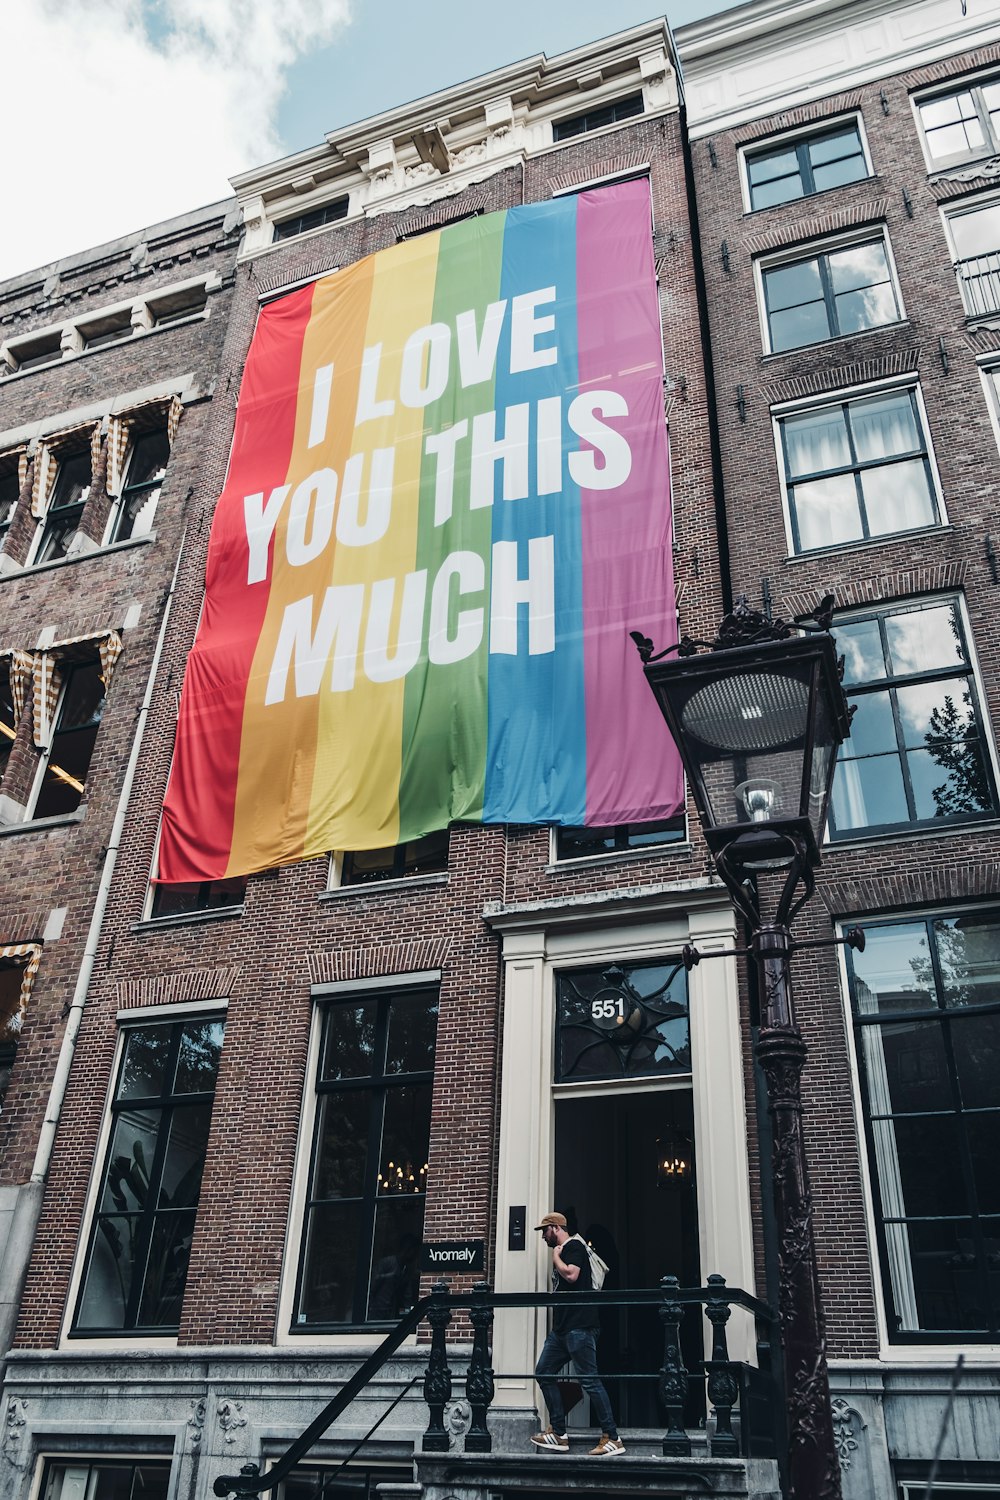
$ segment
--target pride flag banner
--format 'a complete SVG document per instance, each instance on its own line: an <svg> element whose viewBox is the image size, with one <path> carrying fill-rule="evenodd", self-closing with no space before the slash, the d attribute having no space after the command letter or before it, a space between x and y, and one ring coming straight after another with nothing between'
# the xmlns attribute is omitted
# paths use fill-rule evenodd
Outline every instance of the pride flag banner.
<svg viewBox="0 0 1000 1500"><path fill-rule="evenodd" d="M390 847L459 821L605 826L662 819L682 807L682 771L627 634L639 626L663 643L675 638L667 440L663 413L661 336L652 253L648 183L636 181L468 220L401 243L262 307L242 382L230 469L212 524L202 619L187 667L159 852L159 880L210 881L340 850Z"/></svg>

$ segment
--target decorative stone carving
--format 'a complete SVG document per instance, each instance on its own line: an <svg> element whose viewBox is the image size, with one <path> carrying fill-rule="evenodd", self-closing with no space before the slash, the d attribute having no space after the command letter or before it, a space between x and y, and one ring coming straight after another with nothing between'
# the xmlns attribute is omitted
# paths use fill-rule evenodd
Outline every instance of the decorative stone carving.
<svg viewBox="0 0 1000 1500"><path fill-rule="evenodd" d="M248 1425L248 1418L243 1413L243 1403L239 1401L232 1401L227 1398L219 1401L217 1408L217 1414L219 1425L225 1435L224 1440L227 1445L232 1445L236 1443L235 1432Z"/></svg>
<svg viewBox="0 0 1000 1500"><path fill-rule="evenodd" d="M968 167L960 169L950 169L940 173L939 180L962 182L980 179L994 179L1000 177L1000 156L995 156L978 162Z"/></svg>
<svg viewBox="0 0 1000 1500"><path fill-rule="evenodd" d="M197 1449L200 1445L202 1440L207 1409L206 1398L200 1398L191 1402L192 1414L187 1420L186 1426L191 1429L190 1440L191 1449Z"/></svg>
<svg viewBox="0 0 1000 1500"><path fill-rule="evenodd" d="M454 162L456 166L460 167L485 158L487 151L487 143L483 141L466 146L454 154Z"/></svg>
<svg viewBox="0 0 1000 1500"><path fill-rule="evenodd" d="M29 1404L27 1399L11 1397L8 1402L5 1417L2 1448L12 1459L20 1451L17 1446L21 1441L27 1420L24 1414Z"/></svg>
<svg viewBox="0 0 1000 1500"><path fill-rule="evenodd" d="M405 168L404 177L407 183L416 183L438 175L437 169L429 162L422 161Z"/></svg>
<svg viewBox="0 0 1000 1500"><path fill-rule="evenodd" d="M833 1417L834 1437L839 1464L842 1471L847 1472L860 1445L860 1436L867 1426L859 1412L842 1397L835 1397L831 1403Z"/></svg>
<svg viewBox="0 0 1000 1500"><path fill-rule="evenodd" d="M445 1411L445 1426L449 1441L449 1449L457 1448L471 1425L471 1410L467 1402L462 1400L456 1400L448 1404Z"/></svg>

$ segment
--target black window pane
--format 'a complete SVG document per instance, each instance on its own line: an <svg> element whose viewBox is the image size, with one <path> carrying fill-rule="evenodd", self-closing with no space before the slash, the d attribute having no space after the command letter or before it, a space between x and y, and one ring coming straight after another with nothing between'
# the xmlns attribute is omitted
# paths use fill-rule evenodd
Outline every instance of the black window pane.
<svg viewBox="0 0 1000 1500"><path fill-rule="evenodd" d="M402 873L412 875L446 870L448 865L449 833L447 829L443 829L419 839L403 845L403 869Z"/></svg>
<svg viewBox="0 0 1000 1500"><path fill-rule="evenodd" d="M862 1035L866 1067L873 1084L878 1083L878 1089L872 1091L872 1113L904 1114L918 1112L952 1110L954 1102L942 1029L935 1019L864 1028Z"/></svg>
<svg viewBox="0 0 1000 1500"><path fill-rule="evenodd" d="M353 1090L320 1096L318 1107L316 1161L312 1196L317 1199L359 1198L363 1193L373 1095L367 1090Z"/></svg>
<svg viewBox="0 0 1000 1500"><path fill-rule="evenodd" d="M114 1124L104 1188L100 1206L104 1212L142 1211L150 1202L150 1177L161 1119L160 1110L129 1110L119 1113Z"/></svg>
<svg viewBox="0 0 1000 1500"><path fill-rule="evenodd" d="M191 1023L184 1026L181 1033L176 1074L174 1082L174 1092L178 1094L214 1091L223 1037L223 1023L217 1019L200 1023Z"/></svg>
<svg viewBox="0 0 1000 1500"><path fill-rule="evenodd" d="M135 1216L101 1216L93 1229L91 1250L85 1278L84 1289L77 1315L76 1327L81 1330L106 1329L123 1329L126 1325L126 1312L131 1293L133 1276L135 1272L141 1217Z"/></svg>
<svg viewBox="0 0 1000 1500"><path fill-rule="evenodd" d="M914 1288L919 1327L928 1330L981 1330L990 1327L991 1314L984 1297L981 1269L976 1254L972 1222L967 1220L943 1220L910 1224L908 1230Z"/></svg>
<svg viewBox="0 0 1000 1500"><path fill-rule="evenodd" d="M138 436L133 446L126 476L126 487L149 483L163 478L169 457L170 449L166 430L158 430Z"/></svg>
<svg viewBox="0 0 1000 1500"><path fill-rule="evenodd" d="M80 503L89 492L91 480L91 460L89 451L64 457L60 462L50 497L50 510L55 510Z"/></svg>
<svg viewBox="0 0 1000 1500"><path fill-rule="evenodd" d="M327 1011L324 1056L321 1077L326 1080L360 1077L381 1069L382 1058L375 1055L378 1001L372 1000L356 1005L332 1005Z"/></svg>
<svg viewBox="0 0 1000 1500"><path fill-rule="evenodd" d="M1000 929L994 917L964 916L935 921L933 928L942 980L943 1002L948 1007L964 1007L1000 1002ZM955 1031L956 1037L963 1033Z"/></svg>
<svg viewBox="0 0 1000 1500"><path fill-rule="evenodd" d="M22 1024L21 1001L21 987L23 970L20 965L0 962L0 1047L17 1041Z"/></svg>
<svg viewBox="0 0 1000 1500"><path fill-rule="evenodd" d="M163 1091L165 1067L172 1048L170 1027L133 1028L127 1032L122 1066L117 1093L118 1099L144 1098L158 1095Z"/></svg>
<svg viewBox="0 0 1000 1500"><path fill-rule="evenodd" d="M198 1203L211 1117L211 1104L175 1108L171 1114L166 1151L161 1172L156 1207L160 1209L188 1209Z"/></svg>
<svg viewBox="0 0 1000 1500"><path fill-rule="evenodd" d="M80 805L86 786L86 780L99 727L94 726L64 734L56 734L33 811L37 818L63 815L75 811Z"/></svg>
<svg viewBox="0 0 1000 1500"><path fill-rule="evenodd" d="M154 885L151 913L152 918L192 913L202 911L222 910L243 905L248 878L241 876L216 881L176 883L166 884L158 882Z"/></svg>
<svg viewBox="0 0 1000 1500"><path fill-rule="evenodd" d="M967 1130L977 1211L984 1214L1000 1214L1000 1111L994 1109L969 1115L964 1122Z"/></svg>
<svg viewBox="0 0 1000 1500"><path fill-rule="evenodd" d="M355 1282L361 1239L363 1208L358 1202L317 1206L308 1214L302 1285L297 1323L350 1323L353 1319Z"/></svg>
<svg viewBox="0 0 1000 1500"><path fill-rule="evenodd" d="M906 755L907 767L913 789L915 816L917 821L982 815L991 809L993 800L991 777L982 750L977 743L954 742L946 738L934 736L934 749L911 751Z"/></svg>
<svg viewBox="0 0 1000 1500"><path fill-rule="evenodd" d="M689 1072L691 1067L686 984L682 965L656 963L562 972L557 977L557 1038L556 1081L645 1076Z"/></svg>
<svg viewBox="0 0 1000 1500"><path fill-rule="evenodd" d="M158 1213L155 1218L136 1321L139 1327L176 1328L179 1323L195 1222L195 1211Z"/></svg>
<svg viewBox="0 0 1000 1500"><path fill-rule="evenodd" d="M438 1010L437 994L421 995L417 994L394 1001L390 1009L388 1044L385 1070L387 1074L425 1071L433 1068L434 1048Z"/></svg>
<svg viewBox="0 0 1000 1500"><path fill-rule="evenodd" d="M385 1106L377 1180L379 1194L413 1194L423 1192L426 1184L431 1112L431 1085L417 1087L404 1087L387 1090L385 1097Z"/></svg>
<svg viewBox="0 0 1000 1500"><path fill-rule="evenodd" d="M902 1193L903 1211L907 1217L937 1217L959 1215L968 1211L965 1185L959 1166L961 1158L958 1120L954 1115L901 1116L890 1122L876 1123L876 1130L892 1131Z"/></svg>
<svg viewBox="0 0 1000 1500"><path fill-rule="evenodd" d="M422 1238L424 1202L422 1197L418 1199L384 1199L377 1204L368 1307L368 1316L371 1320L396 1321L417 1300L419 1279L419 1252Z"/></svg>

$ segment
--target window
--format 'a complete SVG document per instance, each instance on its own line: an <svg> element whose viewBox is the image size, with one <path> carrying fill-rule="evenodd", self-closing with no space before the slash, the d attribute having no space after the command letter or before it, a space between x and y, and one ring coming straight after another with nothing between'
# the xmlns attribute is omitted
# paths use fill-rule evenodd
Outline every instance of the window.
<svg viewBox="0 0 1000 1500"><path fill-rule="evenodd" d="M5 1098L16 1054L22 1023L22 1005L21 1001L23 966L0 960L0 1106Z"/></svg>
<svg viewBox="0 0 1000 1500"><path fill-rule="evenodd" d="M844 687L855 710L850 737L842 745L831 795L830 837L850 836L860 830L916 825L932 825L980 818L995 811L996 795L964 625L957 599L891 607L835 622L834 635L845 660Z"/></svg>
<svg viewBox="0 0 1000 1500"><path fill-rule="evenodd" d="M60 460L38 545L33 560L37 564L66 556L77 531L90 490L91 482L91 457L89 449L63 456Z"/></svg>
<svg viewBox="0 0 1000 1500"><path fill-rule="evenodd" d="M558 120L553 123L553 141L559 142L627 120L643 114L643 95L639 93L603 106L596 107L584 113Z"/></svg>
<svg viewBox="0 0 1000 1500"><path fill-rule="evenodd" d="M866 178L869 172L858 121L852 121L821 132L749 152L745 156L750 208L756 210L780 204Z"/></svg>
<svg viewBox="0 0 1000 1500"><path fill-rule="evenodd" d="M562 971L556 977L557 1034L555 1076L556 1083L691 1073L691 1058L686 973L681 962L661 961Z"/></svg>
<svg viewBox="0 0 1000 1500"><path fill-rule="evenodd" d="M6 467L0 467L0 551L3 547L16 509L20 489L16 457L13 464L8 460Z"/></svg>
<svg viewBox="0 0 1000 1500"><path fill-rule="evenodd" d="M316 1091L316 1113L293 1332L396 1321L416 1300L428 1165L432 1085L438 1001L434 990L399 988L330 1002L323 1007L321 1052Z"/></svg>
<svg viewBox="0 0 1000 1500"><path fill-rule="evenodd" d="M850 399L784 416L777 420L779 455L783 471L794 553L830 547L936 524L941 520L920 404L915 388Z"/></svg>
<svg viewBox="0 0 1000 1500"><path fill-rule="evenodd" d="M33 801L26 816L36 818L64 815L75 810L81 802L105 703L105 692L99 660L65 665L64 678L49 747L42 755L36 778Z"/></svg>
<svg viewBox="0 0 1000 1500"><path fill-rule="evenodd" d="M14 359L18 371L26 371L59 361L62 356L62 338L61 329L51 333L31 339L10 347L10 352Z"/></svg>
<svg viewBox="0 0 1000 1500"><path fill-rule="evenodd" d="M83 348L90 350L132 336L131 306L86 323L78 326Z"/></svg>
<svg viewBox="0 0 1000 1500"><path fill-rule="evenodd" d="M775 353L893 323L901 318L900 303L891 269L884 235L869 240L762 267L761 273L766 323L768 352Z"/></svg>
<svg viewBox="0 0 1000 1500"><path fill-rule="evenodd" d="M445 829L407 843L379 850L349 851L343 854L339 881L342 886L363 884L386 880L446 871L448 867L449 833Z"/></svg>
<svg viewBox="0 0 1000 1500"><path fill-rule="evenodd" d="M917 1334L995 1337L1000 1329L1000 1105L995 1084L1000 1068L1000 913L993 911L865 925L866 950L847 954L867 1140L871 1157L890 1336L910 1340Z"/></svg>
<svg viewBox="0 0 1000 1500"><path fill-rule="evenodd" d="M277 1488L277 1500L335 1500L377 1500L378 1486L408 1484L412 1482L412 1467L395 1467L385 1464L367 1465L351 1462L345 1465L305 1466L294 1469L287 1479Z"/></svg>
<svg viewBox="0 0 1000 1500"><path fill-rule="evenodd" d="M971 317L1000 313L1000 202L994 201L969 210L946 215L946 222L955 251L955 269L966 315Z"/></svg>
<svg viewBox="0 0 1000 1500"><path fill-rule="evenodd" d="M109 535L110 542L120 542L135 536L147 535L151 528L170 452L168 431L164 428L138 434L132 446L121 492Z"/></svg>
<svg viewBox="0 0 1000 1500"><path fill-rule="evenodd" d="M148 304L148 311L154 327L160 327L203 312L207 306L208 291L205 282L183 287L177 291L161 297L150 297Z"/></svg>
<svg viewBox="0 0 1000 1500"><path fill-rule="evenodd" d="M297 236L344 219L348 215L349 197L343 197L323 206L275 223L273 227L273 240L277 241Z"/></svg>
<svg viewBox="0 0 1000 1500"><path fill-rule="evenodd" d="M931 167L936 168L971 159L988 156L1000 152L1000 81L986 81L918 102L917 106Z"/></svg>
<svg viewBox="0 0 1000 1500"><path fill-rule="evenodd" d="M128 1027L111 1112L111 1133L73 1331L77 1334L112 1334L126 1332L171 1333L178 1329L203 1171L224 1025L222 1018L196 1019Z"/></svg>
<svg viewBox="0 0 1000 1500"><path fill-rule="evenodd" d="M556 860L565 860L617 852L627 849L681 842L686 838L685 814L680 814L673 818L647 824L621 825L610 827L556 827Z"/></svg>
<svg viewBox="0 0 1000 1500"><path fill-rule="evenodd" d="M167 1500L170 1476L170 1462L145 1460L138 1461L106 1459L92 1460L67 1459L47 1462L40 1500Z"/></svg>
<svg viewBox="0 0 1000 1500"><path fill-rule="evenodd" d="M16 722L10 678L9 659L0 658L0 782L1 782L16 734Z"/></svg>
<svg viewBox="0 0 1000 1500"><path fill-rule="evenodd" d="M168 884L154 883L150 915L152 919L241 907L244 901L248 877L240 876L211 881Z"/></svg>

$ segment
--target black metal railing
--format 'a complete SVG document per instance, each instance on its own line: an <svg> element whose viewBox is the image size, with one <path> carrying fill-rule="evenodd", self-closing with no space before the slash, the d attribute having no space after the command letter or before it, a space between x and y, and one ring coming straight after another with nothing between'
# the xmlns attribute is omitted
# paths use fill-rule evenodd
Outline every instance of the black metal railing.
<svg viewBox="0 0 1000 1500"><path fill-rule="evenodd" d="M655 1380L667 1423L659 1448L667 1457L691 1457L693 1444L684 1423L684 1409L692 1382L702 1382L715 1416L715 1429L705 1448L714 1457L777 1457L782 1440L778 1415L783 1409L770 1356L777 1339L776 1318L769 1305L741 1289L728 1287L720 1275L710 1275L705 1287L682 1288L676 1277L663 1277L658 1289L630 1289L561 1293L494 1293L487 1282L477 1282L469 1292L454 1293L441 1280L402 1319L302 1433L264 1475L255 1464L246 1464L238 1475L220 1476L213 1485L216 1496L256 1496L275 1488L292 1471L425 1319L431 1334L423 1380L423 1396L430 1414L419 1448L428 1454L449 1452L450 1438L443 1417L455 1384L446 1332L456 1311L466 1311L472 1328L472 1348L464 1368L464 1392L472 1417L464 1438L465 1453L488 1453L493 1449L488 1419L498 1377L492 1366L491 1333L496 1313L512 1309L542 1309L574 1303L605 1308L656 1308L663 1331L663 1361L658 1371L614 1372L613 1379ZM712 1330L711 1355L690 1372L685 1365L680 1330L690 1308L701 1306ZM729 1359L727 1326L734 1306L755 1318L757 1366ZM413 1385L411 1379L344 1462L352 1458Z"/></svg>
<svg viewBox="0 0 1000 1500"><path fill-rule="evenodd" d="M969 317L1000 313L1000 250L967 258L955 262L955 268L966 313Z"/></svg>

